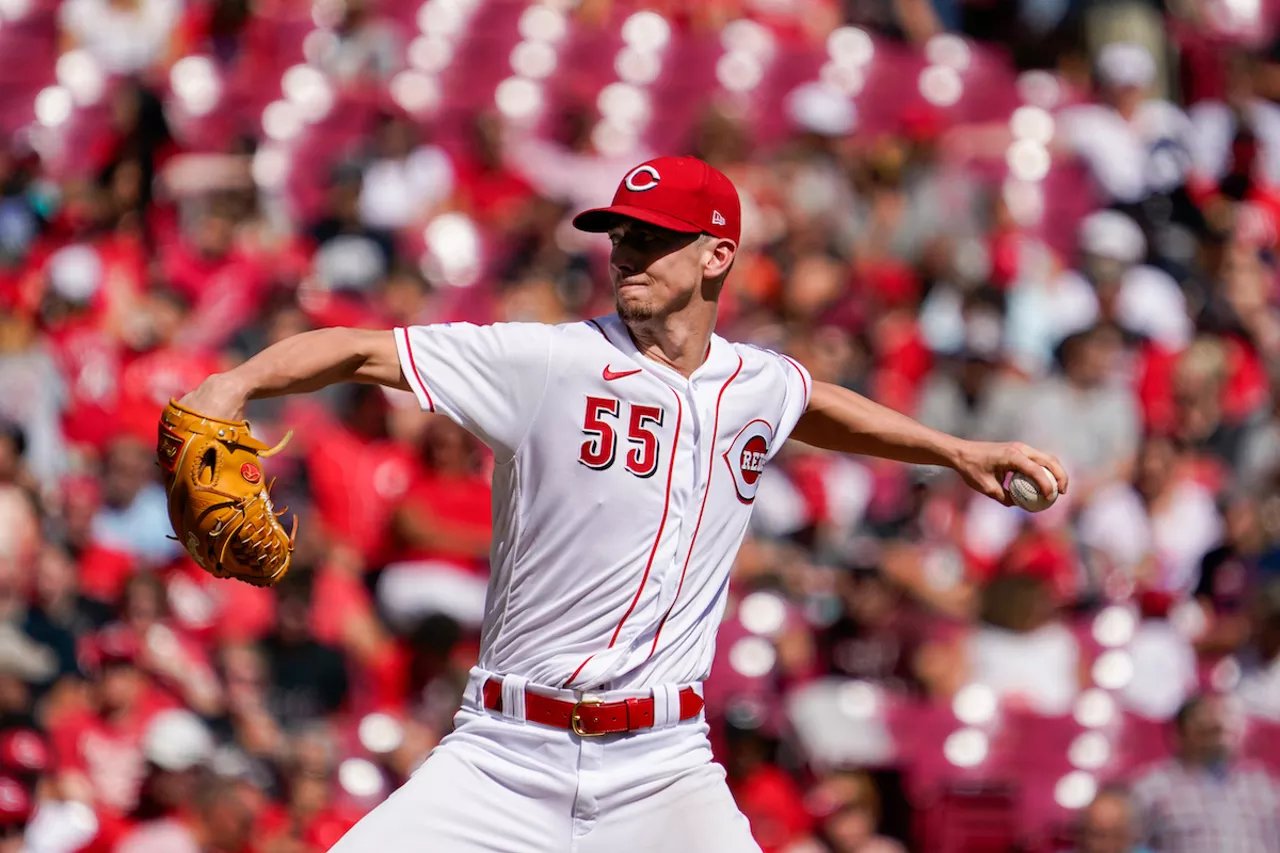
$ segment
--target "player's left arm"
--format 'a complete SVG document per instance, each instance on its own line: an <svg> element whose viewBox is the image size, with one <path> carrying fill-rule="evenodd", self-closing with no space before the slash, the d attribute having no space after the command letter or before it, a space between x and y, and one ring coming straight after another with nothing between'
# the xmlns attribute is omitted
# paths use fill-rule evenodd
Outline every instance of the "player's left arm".
<svg viewBox="0 0 1280 853"><path fill-rule="evenodd" d="M1006 505L1011 504L1003 484L1008 472L1021 472L1032 478L1046 494L1052 492L1052 484L1043 467L1051 471L1062 494L1067 491L1068 477L1061 463L1052 455L1018 442L998 443L967 441L929 428L908 417L845 388L824 382L814 382L807 406L790 435L792 439L819 448L878 457L911 464L945 466L958 472L972 488Z"/></svg>

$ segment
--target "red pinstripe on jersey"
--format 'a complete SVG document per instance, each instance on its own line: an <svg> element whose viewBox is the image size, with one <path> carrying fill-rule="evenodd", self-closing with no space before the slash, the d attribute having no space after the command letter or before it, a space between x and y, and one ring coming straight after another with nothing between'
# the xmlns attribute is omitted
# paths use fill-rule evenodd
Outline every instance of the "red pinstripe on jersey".
<svg viewBox="0 0 1280 853"><path fill-rule="evenodd" d="M721 402L728 388L741 372L743 365L743 358L739 355L739 365L723 386L718 395L711 436L711 446L707 479L704 495L681 574L676 594L660 622L648 657L654 653L660 637L661 631L678 600L694 549L709 494L712 476L715 467L714 462L716 437L718 433L718 420Z"/></svg>
<svg viewBox="0 0 1280 853"><path fill-rule="evenodd" d="M810 396L810 389L804 372L795 361L786 355L780 356L786 360L789 364L797 370L801 378L805 393L805 407L807 407Z"/></svg>
<svg viewBox="0 0 1280 853"><path fill-rule="evenodd" d="M418 387L422 392L428 403L429 410L434 413L434 404L430 394L417 370L413 349L410 340L408 327L402 327L402 331L404 336L405 349L408 354L412 375L412 379L416 381Z"/></svg>
<svg viewBox="0 0 1280 853"><path fill-rule="evenodd" d="M573 683L582 670L590 661L594 657L594 653L584 660L568 679L564 682L564 686L567 687Z"/></svg>
<svg viewBox="0 0 1280 853"><path fill-rule="evenodd" d="M677 419L674 432L675 438L672 444L669 463L668 478L665 491L663 513L641 580L630 604L614 631L607 648L613 648L625 623L637 605L649 576L661 539L669 512L670 496L682 420L682 403L679 393L671 389L677 403ZM565 683L566 688L571 684L594 655L584 660Z"/></svg>

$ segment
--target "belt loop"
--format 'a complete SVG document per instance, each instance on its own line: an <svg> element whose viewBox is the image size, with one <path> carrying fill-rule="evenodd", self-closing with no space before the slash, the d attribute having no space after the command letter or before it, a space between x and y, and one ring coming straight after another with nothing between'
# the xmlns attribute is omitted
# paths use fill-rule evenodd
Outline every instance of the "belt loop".
<svg viewBox="0 0 1280 853"><path fill-rule="evenodd" d="M526 696L525 691L529 679L516 675L505 675L502 680L502 715L506 719L522 723L526 721Z"/></svg>
<svg viewBox="0 0 1280 853"><path fill-rule="evenodd" d="M658 684L653 687L654 722L653 729L660 729L674 726L680 722L680 713L678 689L672 685L666 684Z"/></svg>

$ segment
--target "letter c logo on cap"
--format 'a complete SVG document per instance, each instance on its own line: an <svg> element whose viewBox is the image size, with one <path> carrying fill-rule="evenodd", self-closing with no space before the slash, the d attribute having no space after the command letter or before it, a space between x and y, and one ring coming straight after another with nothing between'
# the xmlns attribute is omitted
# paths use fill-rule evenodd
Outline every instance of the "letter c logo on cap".
<svg viewBox="0 0 1280 853"><path fill-rule="evenodd" d="M642 192L652 189L657 186L661 179L660 174L652 165L640 165L625 177L624 184L627 189L633 192ZM638 184L637 177L641 175L648 175L650 179Z"/></svg>

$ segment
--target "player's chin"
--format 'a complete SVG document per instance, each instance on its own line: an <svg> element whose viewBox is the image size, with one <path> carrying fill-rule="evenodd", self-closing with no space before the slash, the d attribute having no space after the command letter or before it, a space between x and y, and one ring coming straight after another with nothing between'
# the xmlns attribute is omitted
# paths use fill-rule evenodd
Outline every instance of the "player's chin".
<svg viewBox="0 0 1280 853"><path fill-rule="evenodd" d="M625 321L641 321L651 319L656 313L650 301L646 299L628 299L620 293L616 300L616 309L619 317Z"/></svg>

